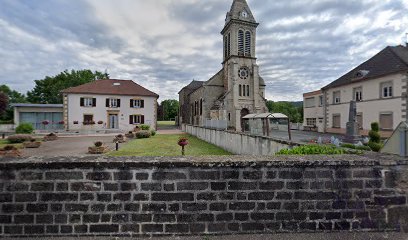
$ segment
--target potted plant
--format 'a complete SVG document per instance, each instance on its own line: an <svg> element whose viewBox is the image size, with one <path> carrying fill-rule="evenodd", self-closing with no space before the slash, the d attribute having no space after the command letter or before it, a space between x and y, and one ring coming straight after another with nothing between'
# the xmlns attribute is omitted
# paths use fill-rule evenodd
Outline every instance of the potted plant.
<svg viewBox="0 0 408 240"><path fill-rule="evenodd" d="M66 122L63 121L59 121L58 124L62 125Z"/></svg>
<svg viewBox="0 0 408 240"><path fill-rule="evenodd" d="M20 157L21 155L21 153L15 146L11 145L7 145L2 149L0 149L0 156L7 157Z"/></svg>
<svg viewBox="0 0 408 240"><path fill-rule="evenodd" d="M39 148L41 146L41 142L40 141L36 141L36 139L31 139L30 141L22 143L24 144L22 145L26 148Z"/></svg>
<svg viewBox="0 0 408 240"><path fill-rule="evenodd" d="M42 121L43 126L44 125L48 125L50 122L47 120L43 120L45 121Z"/></svg>
<svg viewBox="0 0 408 240"><path fill-rule="evenodd" d="M184 137L180 137L178 141L178 145L181 146L182 150L182 155L185 155L185 146L187 146L189 144L188 139L189 138Z"/></svg>
<svg viewBox="0 0 408 240"><path fill-rule="evenodd" d="M131 139L133 139L135 136L133 132L131 131L129 131L126 135L125 133L125 137Z"/></svg>
<svg viewBox="0 0 408 240"><path fill-rule="evenodd" d="M49 133L51 134L46 134L48 135L44 136L44 141L54 141L58 139L57 135L54 133Z"/></svg>
<svg viewBox="0 0 408 240"><path fill-rule="evenodd" d="M108 147L104 146L103 143L104 142L98 141L94 143L94 146L88 147L88 153L91 154L102 154L108 151Z"/></svg>
<svg viewBox="0 0 408 240"><path fill-rule="evenodd" d="M126 142L126 139L124 135L120 134L116 136L115 137L113 140L114 143L122 143Z"/></svg>
<svg viewBox="0 0 408 240"><path fill-rule="evenodd" d="M139 126L135 126L134 131L134 132L138 133L137 132L141 131L141 128Z"/></svg>

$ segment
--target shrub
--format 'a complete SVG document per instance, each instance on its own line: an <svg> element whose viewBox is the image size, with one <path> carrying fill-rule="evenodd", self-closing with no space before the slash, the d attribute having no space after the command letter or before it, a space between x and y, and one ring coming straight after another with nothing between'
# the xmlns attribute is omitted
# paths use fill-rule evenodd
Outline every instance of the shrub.
<svg viewBox="0 0 408 240"><path fill-rule="evenodd" d="M383 146L381 143L369 142L368 145L371 150L375 152L379 152Z"/></svg>
<svg viewBox="0 0 408 240"><path fill-rule="evenodd" d="M94 143L95 147L100 147L104 144L100 141L98 141Z"/></svg>
<svg viewBox="0 0 408 240"><path fill-rule="evenodd" d="M16 132L18 134L29 134L33 133L34 129L32 125L33 124L27 123L21 123L21 125L20 123L18 127L17 125Z"/></svg>
<svg viewBox="0 0 408 240"><path fill-rule="evenodd" d="M356 146L355 148L356 150L371 151L371 148L368 146L362 145L364 146Z"/></svg>
<svg viewBox="0 0 408 240"><path fill-rule="evenodd" d="M369 133L370 140L369 141L368 145L373 151L378 152L381 150L382 146L381 141L381 137L379 133L379 125L377 122L373 122L372 124L371 122L371 130Z"/></svg>
<svg viewBox="0 0 408 240"><path fill-rule="evenodd" d="M321 145L304 145L306 146L295 147L291 149L283 149L276 154L279 155L329 155L344 154L349 153L345 150L331 145L327 146Z"/></svg>
<svg viewBox="0 0 408 240"><path fill-rule="evenodd" d="M146 131L150 130L150 126L148 125L141 125L140 127L141 129Z"/></svg>
<svg viewBox="0 0 408 240"><path fill-rule="evenodd" d="M23 134L19 134L15 135L12 135L7 138L8 142L12 144L18 143L22 143L26 141L31 141L32 137L31 135Z"/></svg>
<svg viewBox="0 0 408 240"><path fill-rule="evenodd" d="M379 123L378 122L374 122L372 123L371 124L371 130L377 132L379 132L380 128L379 130Z"/></svg>
<svg viewBox="0 0 408 240"><path fill-rule="evenodd" d="M353 144L348 143L345 143L341 144L341 147L353 149L356 149L356 146Z"/></svg>
<svg viewBox="0 0 408 240"><path fill-rule="evenodd" d="M149 138L151 137L151 133L149 131L145 131L143 130L138 132L137 131L136 136L138 139Z"/></svg>
<svg viewBox="0 0 408 240"><path fill-rule="evenodd" d="M14 146L10 145L6 145L3 149L5 151L13 151L18 149Z"/></svg>
<svg viewBox="0 0 408 240"><path fill-rule="evenodd" d="M50 133L46 135L50 137L55 137L57 135L54 133Z"/></svg>
<svg viewBox="0 0 408 240"><path fill-rule="evenodd" d="M156 135L156 131L154 130L151 131L151 136L155 136Z"/></svg>

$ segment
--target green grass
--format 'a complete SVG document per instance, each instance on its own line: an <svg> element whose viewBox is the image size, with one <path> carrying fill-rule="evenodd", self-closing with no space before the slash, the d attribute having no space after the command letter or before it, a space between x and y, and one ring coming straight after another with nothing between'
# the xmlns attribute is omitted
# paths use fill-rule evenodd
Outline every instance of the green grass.
<svg viewBox="0 0 408 240"><path fill-rule="evenodd" d="M230 155L232 154L218 147L208 143L190 135L176 134L174 135L157 135L153 137L146 139L136 139L129 142L125 144L121 145L119 151L112 151L107 155L112 156L181 156L181 147L177 145L178 140L181 136L189 138L189 144L185 148L185 156L198 156L221 155Z"/></svg>
<svg viewBox="0 0 408 240"><path fill-rule="evenodd" d="M159 121L157 122L158 126L158 127L163 126L175 126L175 121Z"/></svg>
<svg viewBox="0 0 408 240"><path fill-rule="evenodd" d="M0 149L3 149L5 146L10 145L15 146L17 148L23 148L23 144L22 143L16 144L12 144L8 143L8 141L4 139L5 140L1 139L0 142Z"/></svg>

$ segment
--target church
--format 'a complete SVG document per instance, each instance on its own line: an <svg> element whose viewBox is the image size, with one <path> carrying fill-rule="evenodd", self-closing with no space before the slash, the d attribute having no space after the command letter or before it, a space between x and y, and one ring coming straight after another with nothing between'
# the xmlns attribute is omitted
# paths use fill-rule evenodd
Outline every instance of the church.
<svg viewBox="0 0 408 240"><path fill-rule="evenodd" d="M256 114L268 112L266 105L265 92L265 83L263 79L259 74L259 67L256 62L256 32L258 25L246 1L247 0L234 0L230 10L226 15L225 24L221 32L223 39L223 56L222 69L207 81L193 81L179 92L180 109L179 113L179 123L184 124L190 124L198 126L204 126L205 119L222 120L227 122L228 129L240 132L244 129L243 117L249 114Z"/></svg>

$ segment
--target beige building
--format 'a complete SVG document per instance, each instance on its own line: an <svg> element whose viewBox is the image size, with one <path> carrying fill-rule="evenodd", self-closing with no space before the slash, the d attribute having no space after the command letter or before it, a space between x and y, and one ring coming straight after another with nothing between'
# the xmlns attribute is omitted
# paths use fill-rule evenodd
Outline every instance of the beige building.
<svg viewBox="0 0 408 240"><path fill-rule="evenodd" d="M203 126L205 119L223 120L227 121L228 128L238 131L243 129L243 123L242 118L251 113L263 113L268 111L265 98L265 83L259 74L259 68L256 62L256 30L258 25L246 1L244 0L234 0L230 10L226 16L225 25L221 33L223 36L223 68L206 82L194 81L186 86L179 92L180 106L180 117L179 122L184 123Z"/></svg>
<svg viewBox="0 0 408 240"><path fill-rule="evenodd" d="M371 122L379 122L382 136L389 137L397 126L403 121L407 121L407 93L408 71L408 48L403 46L397 46L393 47L387 47L373 57L352 70L335 81L324 87L319 91L304 94L304 128L321 132L345 134L346 130L346 126L349 116L349 107L352 100L357 101L357 118L361 131L361 135L367 135L371 127Z"/></svg>
<svg viewBox="0 0 408 240"><path fill-rule="evenodd" d="M66 130L73 131L115 130L124 131L132 131L136 126L144 124L150 125L152 129L156 129L157 121L157 100L159 96L155 93L141 86L130 80L126 80L107 79L105 80L98 80L82 85L63 90L63 118Z"/></svg>

